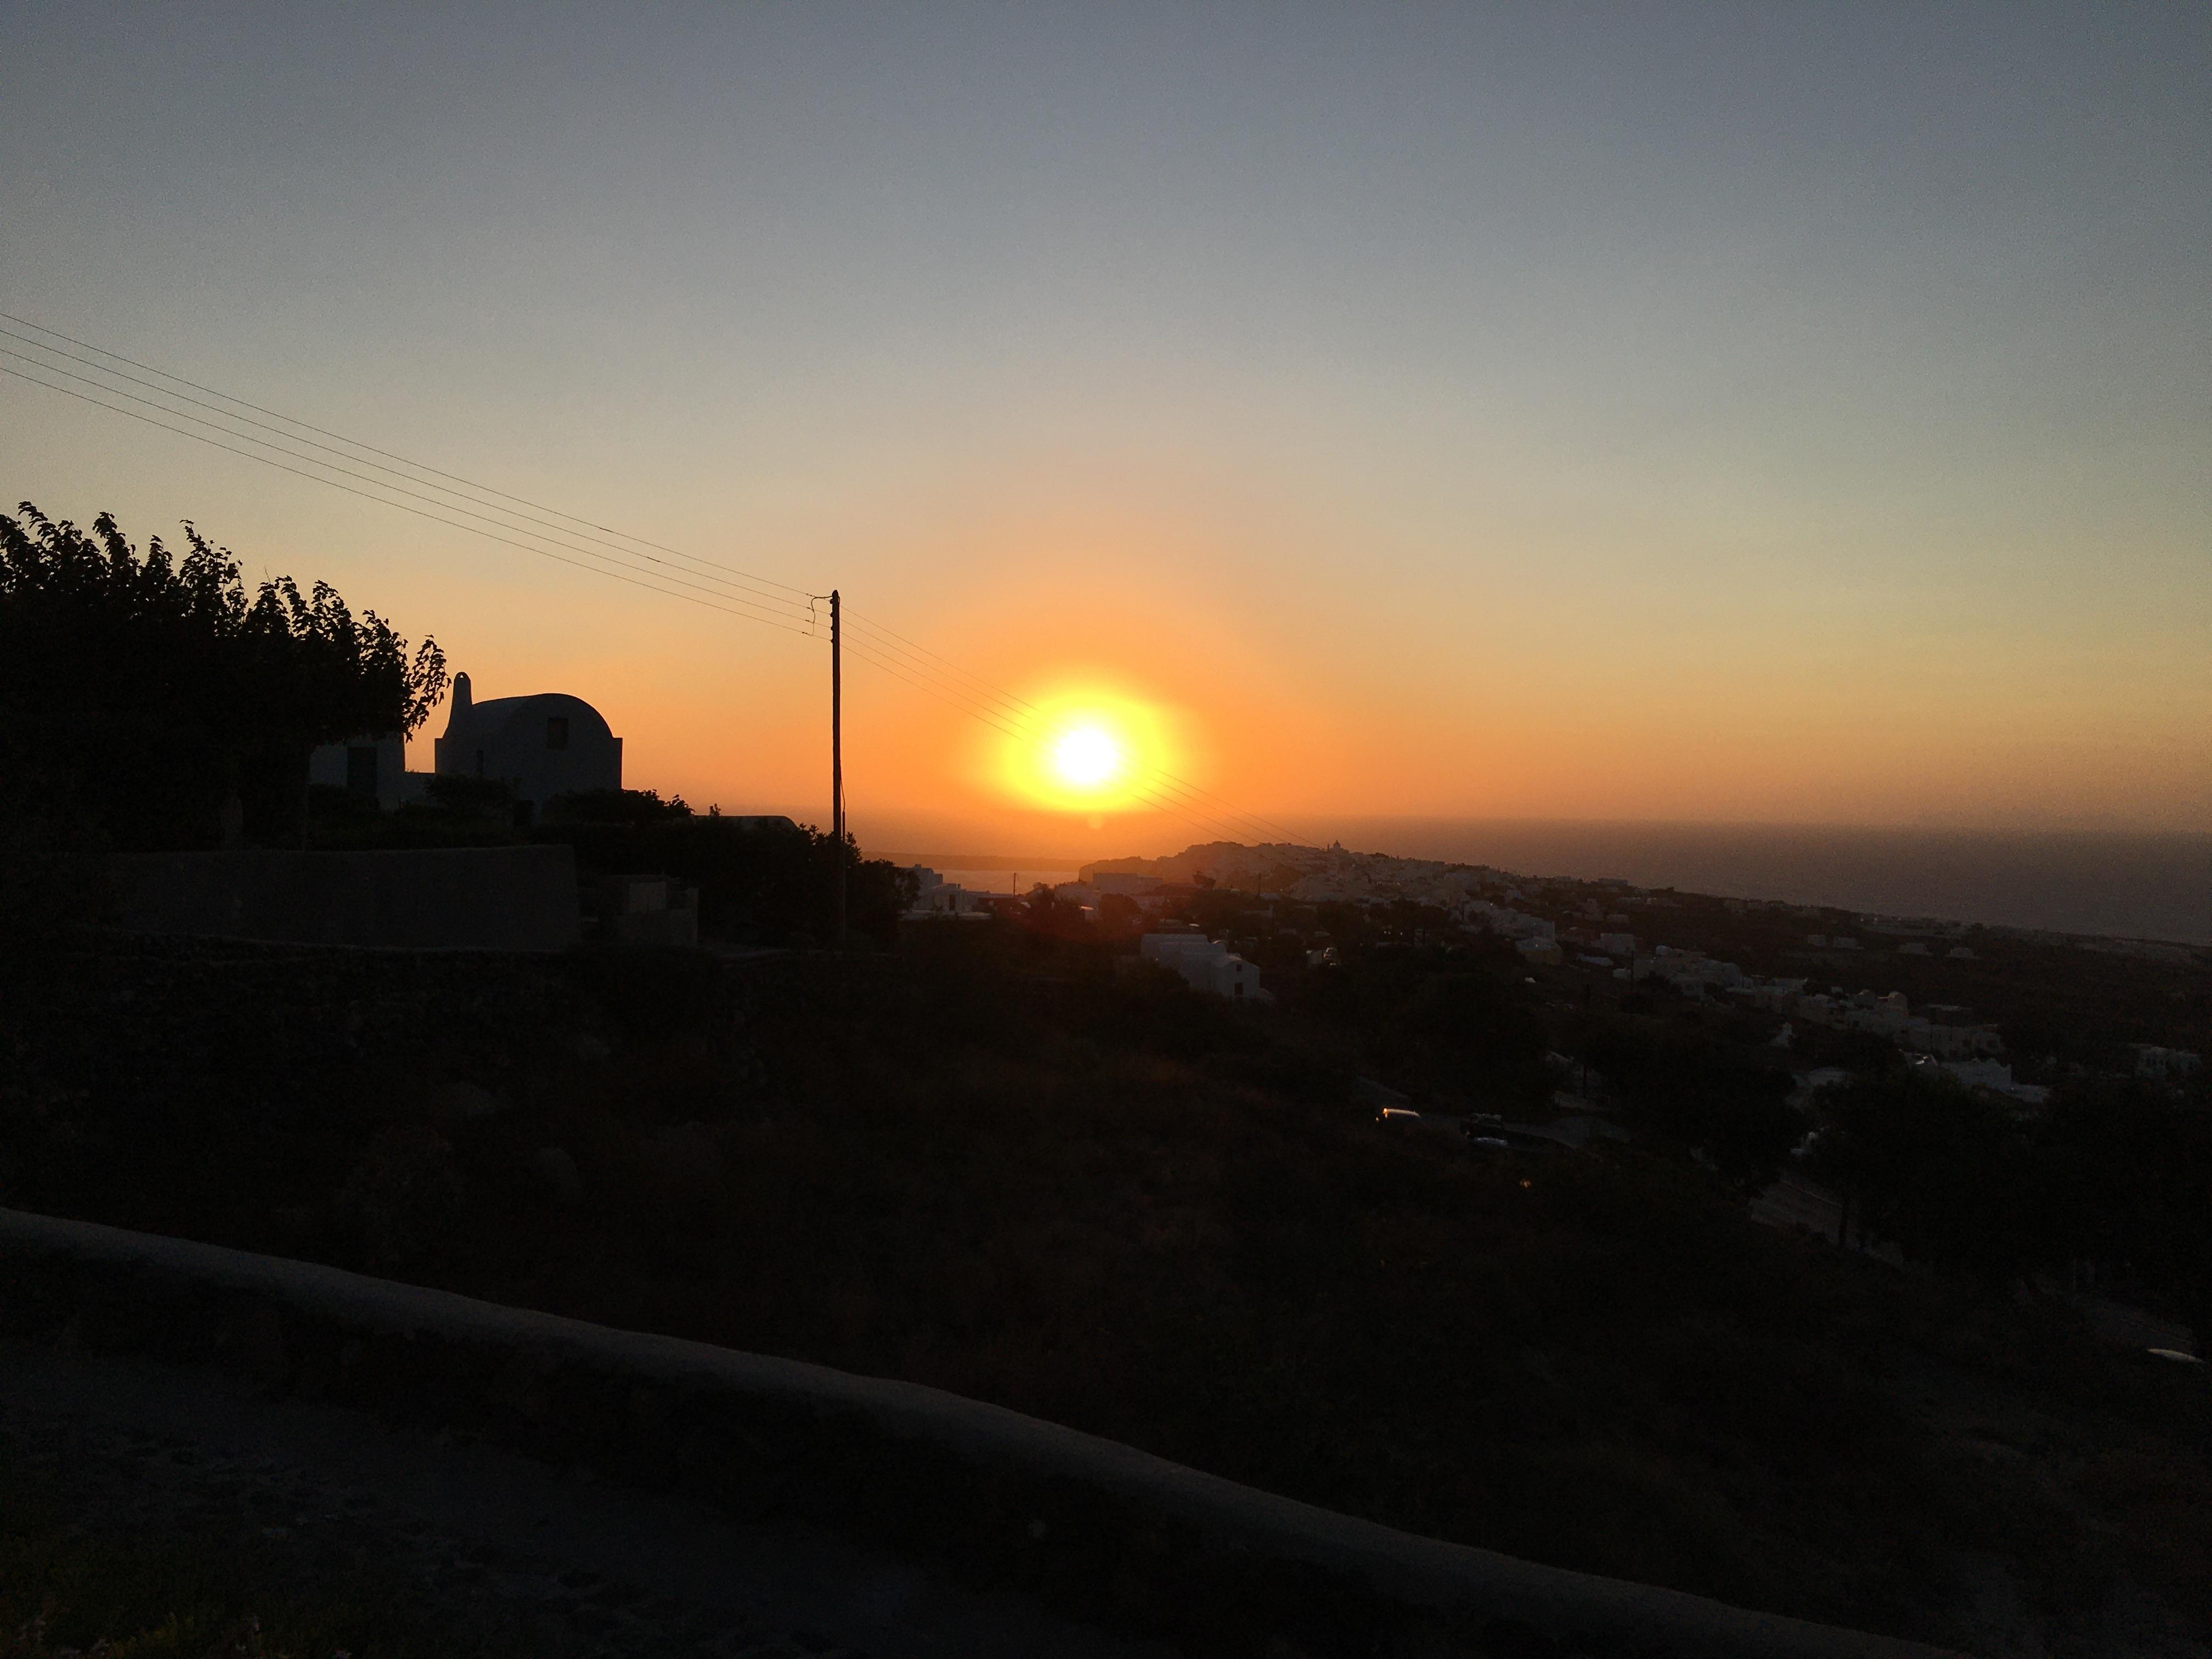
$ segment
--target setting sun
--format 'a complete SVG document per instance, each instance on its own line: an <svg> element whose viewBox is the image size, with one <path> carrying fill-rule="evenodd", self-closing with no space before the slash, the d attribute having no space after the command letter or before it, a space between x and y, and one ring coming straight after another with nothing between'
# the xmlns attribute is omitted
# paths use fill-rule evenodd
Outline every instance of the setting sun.
<svg viewBox="0 0 2212 1659"><path fill-rule="evenodd" d="M1175 741L1171 720L1158 706L1093 683L1024 699L1025 717L1018 730L1003 734L988 769L1000 792L1029 806L1094 817L1102 813L1156 810L1152 797L1162 776L1188 764L1184 744Z"/></svg>
<svg viewBox="0 0 2212 1659"><path fill-rule="evenodd" d="M1120 748L1107 732L1092 725L1066 732L1053 746L1053 763L1061 781L1073 788L1093 791L1111 781L1122 768L1123 761Z"/></svg>

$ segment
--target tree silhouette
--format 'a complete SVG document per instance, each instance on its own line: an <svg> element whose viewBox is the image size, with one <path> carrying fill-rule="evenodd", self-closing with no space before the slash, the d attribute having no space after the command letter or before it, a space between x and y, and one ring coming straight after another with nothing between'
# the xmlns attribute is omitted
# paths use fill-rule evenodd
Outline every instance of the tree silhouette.
<svg viewBox="0 0 2212 1659"><path fill-rule="evenodd" d="M289 577L265 580L249 595L233 556L185 524L185 550L178 557L157 538L137 550L106 513L87 532L22 503L20 520L0 514L0 763L51 796L72 798L87 819L123 847L191 847L216 840L226 800L236 798L247 836L267 842L293 838L304 810L307 757L315 745L369 732L413 732L442 696L447 678L443 654L432 639L414 650L374 611L355 614L334 589L320 581L305 594Z"/></svg>
<svg viewBox="0 0 2212 1659"><path fill-rule="evenodd" d="M2003 1103L1970 1091L1947 1073L1898 1064L1820 1093L1821 1131L1806 1156L1808 1174L1848 1194L1869 1231L1895 1241L1917 1259L2000 1285L2047 1261L2054 1244L2047 1218L2049 1171L2035 1159L2029 1138Z"/></svg>
<svg viewBox="0 0 2212 1659"><path fill-rule="evenodd" d="M1584 1021L1575 1039L1576 1048L1624 1096L1650 1127L1672 1140L1700 1151L1723 1178L1741 1192L1755 1192L1772 1181L1804 1127L1785 1102L1791 1085L1789 1073L1703 1025L1687 1028L1634 1015L1601 1015Z"/></svg>
<svg viewBox="0 0 2212 1659"><path fill-rule="evenodd" d="M1510 952L1474 946L1372 949L1352 953L1340 970L1314 980L1310 994L1312 1011L1319 1019L1356 1038L1366 1059L1408 1087L1470 1100L1491 1109L1518 1112L1541 1101L1547 1085L1541 1058L1546 1046L1542 1023L1513 971Z"/></svg>

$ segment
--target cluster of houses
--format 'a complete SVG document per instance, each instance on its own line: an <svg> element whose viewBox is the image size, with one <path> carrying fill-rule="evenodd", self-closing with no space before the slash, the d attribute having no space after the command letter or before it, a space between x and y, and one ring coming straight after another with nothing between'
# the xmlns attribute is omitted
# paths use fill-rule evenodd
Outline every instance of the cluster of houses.
<svg viewBox="0 0 2212 1659"><path fill-rule="evenodd" d="M2135 1057L2134 1075L2150 1080L2178 1082L2197 1074L2202 1069L2202 1057L2191 1051L2145 1043L2133 1043L2130 1048Z"/></svg>
<svg viewBox="0 0 2212 1659"><path fill-rule="evenodd" d="M1903 993L1847 992L1841 985L1814 990L1805 978L1763 978L1694 950L1658 945L1644 952L1633 933L1559 928L1552 921L1479 900L1464 906L1464 915L1505 938L1530 962L1601 968L1622 981L1660 980L1693 999L1723 997L1783 1014L1789 1020L1868 1033L1888 1041L1920 1065L1942 1068L1966 1085L2033 1105L2049 1098L2046 1087L2014 1081L1996 1027L1972 1019L1969 1010L1957 1005L1929 1004L1916 1012ZM2177 1082L2198 1073L2202 1058L2191 1051L2141 1043L2132 1045L2135 1076L2155 1082ZM1855 951L1861 947L1854 937L1814 934L1806 942L1815 949ZM1935 952L1923 940L1910 939L1897 949L1900 956L1931 957ZM1947 960L1974 960L1972 948L1955 945L1943 951Z"/></svg>
<svg viewBox="0 0 2212 1659"><path fill-rule="evenodd" d="M1553 921L1478 900L1466 907L1467 915L1506 939L1530 962L1601 968L1617 980L1632 982L1656 980L1695 1000L1725 998L1784 1015L1787 1020L1866 1032L1884 1038L1920 1061L1948 1069L1963 1082L2036 1104L2048 1097L2040 1086L2014 1082L2009 1066L2002 1061L2004 1044L1996 1026L1972 1021L1966 1008L1935 1004L1915 1014L1903 993L1811 989L1806 978L1764 977L1747 973L1736 963L1710 957L1702 951L1660 945L1644 951L1634 933L1571 928L1563 933ZM1808 943L1828 948L1856 948L1856 941L1814 935Z"/></svg>
<svg viewBox="0 0 2212 1659"><path fill-rule="evenodd" d="M908 920L943 918L986 920L995 915L1017 911L1029 902L1024 893L971 889L945 879L940 871L915 864L906 870L916 883L916 896L904 914ZM1109 895L1127 899L1140 915L1159 917L1188 900L1199 890L1194 884L1165 883L1157 877L1107 873L1090 879L1055 884L1049 889L1054 899L1075 905L1095 919L1103 899Z"/></svg>
<svg viewBox="0 0 2212 1659"><path fill-rule="evenodd" d="M1194 989L1235 1001L1271 1002L1256 965L1188 925L1165 921L1166 913L1188 901L1199 890L1194 884L1170 884L1156 876L1127 872L1087 872L1085 879L1055 884L1049 890L1054 900L1073 905L1095 921L1106 897L1127 899L1135 914L1152 924L1139 938L1139 957L1174 971ZM927 866L908 866L916 884L915 898L904 914L908 920L985 921L996 915L1015 913L1029 902L1020 894L969 890Z"/></svg>
<svg viewBox="0 0 2212 1659"><path fill-rule="evenodd" d="M1784 1015L1785 1046L1796 1022L1868 1033L1889 1042L1919 1064L1945 1068L1966 1084L2027 1103L2041 1103L2048 1091L2014 1080L1998 1030L1954 1005L1930 1004L1915 1012L1903 994L1813 988L1806 978L1762 977L1696 950L1642 944L1628 912L1677 908L1673 895L1639 892L1622 880L1575 884L1585 896L1565 924L1514 907L1531 900L1556 909L1547 884L1486 867L1285 844L1248 847L1223 842L1193 847L1170 859L1119 860L1085 866L1079 880L1054 887L1054 896L1097 915L1108 897L1127 899L1150 924L1139 948L1146 957L1174 968L1194 987L1230 998L1263 998L1257 970L1226 948L1164 920L1207 885L1217 884L1294 902L1383 905L1407 899L1441 908L1458 922L1510 940L1527 963L1601 969L1620 981L1661 981L1692 999L1735 1001ZM920 892L909 915L982 917L1025 902L1015 894L969 892L917 866ZM1859 920L1873 933L1903 935L1898 955L1972 961L1974 950L1954 941L1964 926L1868 915ZM2150 1079L2177 1080L2197 1072L2199 1056L2185 1051L2136 1044L2136 1074ZM1853 935L1806 934L1810 950L1850 953L1863 949ZM1818 913L1778 901L1727 900L1729 911L1789 910L1809 916ZM1324 966L1333 950L1309 951L1309 963Z"/></svg>

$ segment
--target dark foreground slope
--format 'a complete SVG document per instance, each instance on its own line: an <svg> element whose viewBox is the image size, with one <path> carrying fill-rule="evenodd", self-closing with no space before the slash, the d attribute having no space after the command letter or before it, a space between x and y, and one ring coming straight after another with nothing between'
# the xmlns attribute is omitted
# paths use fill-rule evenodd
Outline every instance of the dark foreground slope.
<svg viewBox="0 0 2212 1659"><path fill-rule="evenodd" d="M878 1548L791 1516L736 1519L726 1506L636 1483L578 1480L571 1468L389 1411L357 1411L178 1359L0 1339L0 1656L14 1659L1164 1659L1161 1644L1119 1641L1053 1614L1037 1598L1001 1587L981 1594ZM35 1252L12 1261L40 1277Z"/></svg>
<svg viewBox="0 0 2212 1659"><path fill-rule="evenodd" d="M1248 1017L1094 957L977 939L961 949L856 961L585 957L557 962L287 952L235 946L115 946L59 954L9 998L0 1202L320 1260L585 1317L927 1382L1122 1440L1209 1471L1410 1529L1808 1617L1990 1649L2026 1638L2083 1653L2204 1630L2212 1547L2204 1373L2093 1346L2063 1312L1907 1276L1750 1224L1737 1200L1692 1166L1640 1155L1477 1158L1448 1139L1387 1134L1348 1103L1343 1057L1295 1021Z"/></svg>

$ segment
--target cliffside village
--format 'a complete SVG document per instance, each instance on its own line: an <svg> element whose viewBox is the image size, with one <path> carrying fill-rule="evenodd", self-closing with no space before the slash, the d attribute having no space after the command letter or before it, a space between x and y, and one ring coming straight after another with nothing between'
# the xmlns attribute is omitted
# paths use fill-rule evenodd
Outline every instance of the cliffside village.
<svg viewBox="0 0 2212 1659"><path fill-rule="evenodd" d="M1731 1002L1783 1017L1777 1045L1790 1048L1799 1024L1863 1032L1887 1041L1918 1064L1945 1069L1968 1086L2034 1105L2048 1097L2047 1086L2015 1080L1999 1029L1960 1005L1928 1001L1915 1009L1903 991L1816 984L1813 975L1762 975L1689 944L1658 943L1686 896L1637 888L1626 881L1533 878L1486 866L1283 844L1249 847L1217 842L1165 859L1103 860L1084 866L1078 880L1052 886L1052 896L1096 919L1109 899L1127 900L1144 921L1140 954L1173 968L1196 988L1237 999L1266 1000L1258 969L1225 939L1210 939L1175 918L1209 888L1246 893L1272 909L1347 903L1368 908L1411 904L1437 910L1461 933L1509 939L1530 968L1596 974L1632 984L1656 980L1691 1000ZM1832 932L1838 911L1776 901L1729 899L1717 901L1733 916L1820 924L1792 938L1823 967L1922 960L1972 964L1978 956L1966 937L2061 940L2065 937L1932 919L1855 915L1852 934ZM981 918L1026 903L1024 895L971 891L916 865L919 891L910 918ZM2198 1072L2201 1056L2186 1050L2137 1043L2130 1048L2137 1076L2177 1082ZM2183 948L2135 941L2066 939L2067 944L2160 958ZM1331 945L1312 939L1307 965L1324 968L1334 957Z"/></svg>

